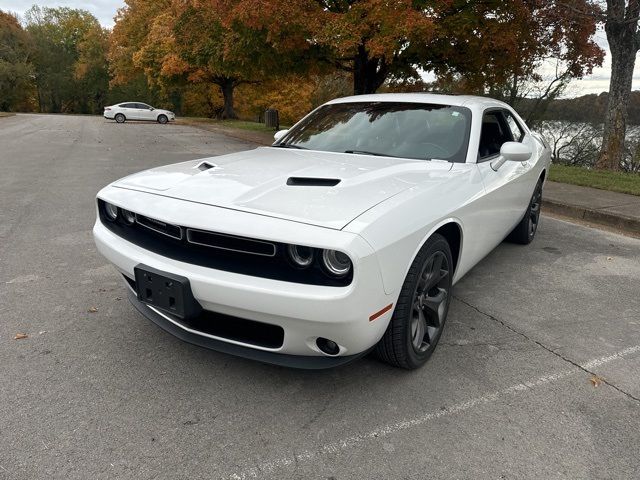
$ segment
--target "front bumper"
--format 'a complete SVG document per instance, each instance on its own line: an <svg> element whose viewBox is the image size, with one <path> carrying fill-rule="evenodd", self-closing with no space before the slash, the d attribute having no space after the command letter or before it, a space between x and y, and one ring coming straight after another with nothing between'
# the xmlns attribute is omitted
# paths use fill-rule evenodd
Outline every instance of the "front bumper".
<svg viewBox="0 0 640 480"><path fill-rule="evenodd" d="M94 228L94 236L98 250L126 277L134 279L134 266L142 263L158 270L183 276L189 279L194 298L208 311L278 326L284 330L284 340L279 348L269 348L205 334L190 330L159 310L142 303L130 292L132 301L138 310L166 330L182 339L198 345L266 362L305 368L319 368L335 366L355 359L369 351L384 334L393 309L370 322L371 315L395 301L385 293L376 256L366 242L358 237L353 240L359 244L355 248L359 253L353 282L348 287L334 287L299 284L221 271L173 260L143 249L114 234L98 220ZM328 338L340 345L340 353L334 357L319 351L315 341L318 337ZM219 227L225 223L225 215L257 217L255 215L235 212L216 211L214 216L210 210L205 217L215 217ZM298 226L299 234L316 227ZM188 216L187 209L196 207L185 202L184 215ZM341 232L332 232L331 235L355 236ZM162 197L155 197L162 204Z"/></svg>
<svg viewBox="0 0 640 480"><path fill-rule="evenodd" d="M164 330L182 340L201 347L261 362L293 368L308 369L325 369L347 364L367 354L371 350L366 350L360 354L330 357L324 356L293 355L261 350L223 341L186 328L178 321L147 305L139 300L133 290L128 289L128 298L137 310L148 319Z"/></svg>

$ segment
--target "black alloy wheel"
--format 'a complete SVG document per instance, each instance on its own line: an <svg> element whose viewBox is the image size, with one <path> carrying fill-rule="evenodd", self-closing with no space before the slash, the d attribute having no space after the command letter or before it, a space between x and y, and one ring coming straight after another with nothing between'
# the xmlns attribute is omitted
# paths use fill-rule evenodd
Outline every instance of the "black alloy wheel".
<svg viewBox="0 0 640 480"><path fill-rule="evenodd" d="M539 223L542 199L542 182L539 181L537 185L531 200L528 213L529 220L528 231L528 236L529 242L532 241L536 233Z"/></svg>
<svg viewBox="0 0 640 480"><path fill-rule="evenodd" d="M413 348L417 353L421 353L430 348L439 337L446 317L450 287L449 282L450 268L444 252L436 251L423 266L414 295L411 319L411 336Z"/></svg>
<svg viewBox="0 0 640 480"><path fill-rule="evenodd" d="M543 181L541 177L537 183L525 213L522 219L519 223L508 236L506 240L518 244L527 245L532 242L538 229L540 218L542 199L542 189Z"/></svg>
<svg viewBox="0 0 640 480"><path fill-rule="evenodd" d="M414 369L423 365L434 351L441 336L447 316L452 294L453 262L449 244L443 236L434 233L421 249L411 266L401 290L392 318L386 331L376 348L376 353L379 358L392 365L407 369Z"/></svg>

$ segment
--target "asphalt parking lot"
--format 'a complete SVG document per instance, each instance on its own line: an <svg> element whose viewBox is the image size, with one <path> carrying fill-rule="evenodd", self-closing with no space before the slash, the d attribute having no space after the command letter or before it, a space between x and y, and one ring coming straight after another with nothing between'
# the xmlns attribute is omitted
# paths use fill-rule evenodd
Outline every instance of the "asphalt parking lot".
<svg viewBox="0 0 640 480"><path fill-rule="evenodd" d="M111 181L147 167L252 148L250 144L187 126L127 123L122 126L96 117L21 115L0 120L0 479L237 479L260 478L289 479L640 478L640 240L543 217L537 239L528 247L502 244L457 285L447 326L437 352L422 370L411 372L394 369L369 357L339 369L311 372L269 366L197 348L172 337L138 314L128 302L118 274L95 250L90 232L95 218L94 193ZM16 333L28 333L27 339L14 340Z"/></svg>

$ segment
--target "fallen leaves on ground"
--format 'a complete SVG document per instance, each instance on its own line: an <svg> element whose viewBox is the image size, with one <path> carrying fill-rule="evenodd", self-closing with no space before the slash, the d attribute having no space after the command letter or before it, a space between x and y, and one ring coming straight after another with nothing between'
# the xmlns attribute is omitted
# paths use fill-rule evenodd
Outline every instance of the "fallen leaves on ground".
<svg viewBox="0 0 640 480"><path fill-rule="evenodd" d="M98 308L96 307L90 307L88 310L89 313L94 313L98 312Z"/></svg>
<svg viewBox="0 0 640 480"><path fill-rule="evenodd" d="M596 386L596 388L600 386L604 380L603 378L596 375L593 375L590 379L590 381L595 388Z"/></svg>
<svg viewBox="0 0 640 480"><path fill-rule="evenodd" d="M24 333L18 333L14 336L14 340L19 340L28 338L28 334Z"/></svg>

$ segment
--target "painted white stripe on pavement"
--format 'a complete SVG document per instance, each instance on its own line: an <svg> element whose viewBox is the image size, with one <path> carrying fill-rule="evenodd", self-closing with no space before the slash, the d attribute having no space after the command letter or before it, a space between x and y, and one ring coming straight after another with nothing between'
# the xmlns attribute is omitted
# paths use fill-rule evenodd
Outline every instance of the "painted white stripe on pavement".
<svg viewBox="0 0 640 480"><path fill-rule="evenodd" d="M315 450L306 450L295 455L278 458L229 476L233 480L245 480L249 478L259 478L270 473L301 462L309 461L317 457L327 454L334 454L346 449L354 447L370 439L385 437L390 434L423 425L437 418L459 414L476 406L494 402L502 396L529 390L554 382L581 371L577 367L567 370L561 371L536 378L478 397L412 418L395 423L380 427L364 434L354 435L341 440L320 446ZM633 354L640 352L640 344L622 350L611 355L591 360L583 364L582 367L589 370Z"/></svg>

